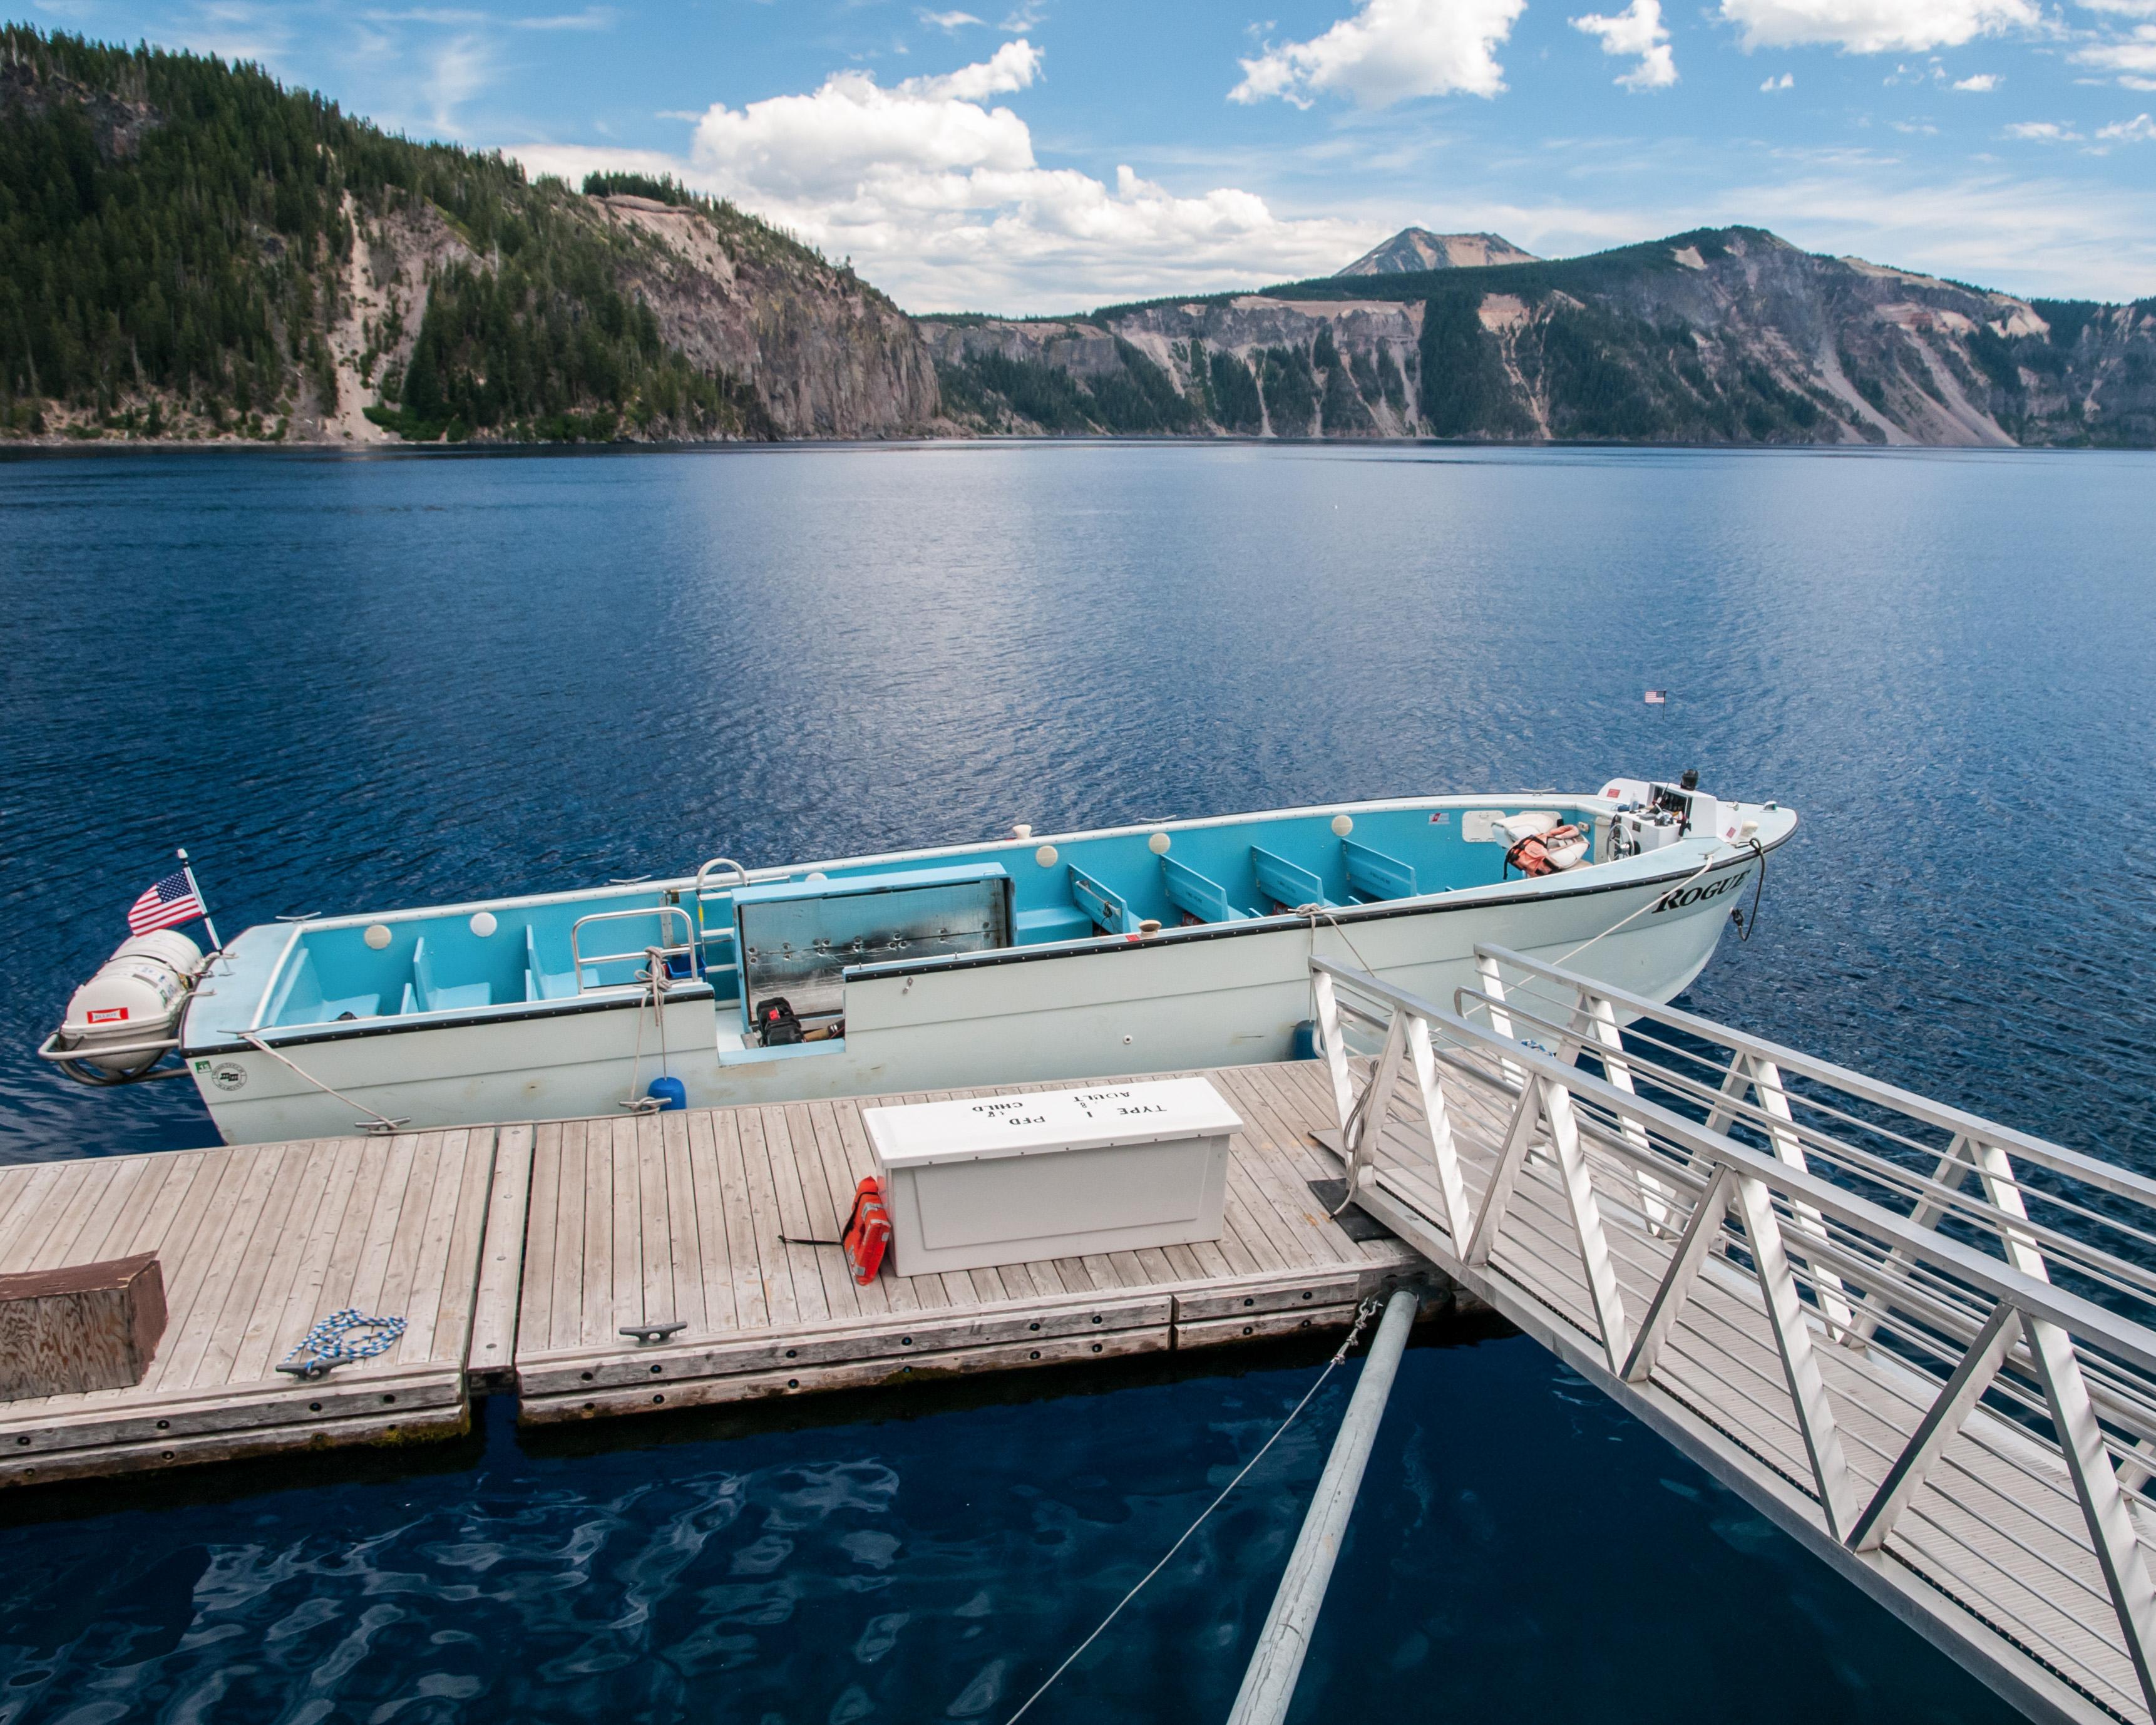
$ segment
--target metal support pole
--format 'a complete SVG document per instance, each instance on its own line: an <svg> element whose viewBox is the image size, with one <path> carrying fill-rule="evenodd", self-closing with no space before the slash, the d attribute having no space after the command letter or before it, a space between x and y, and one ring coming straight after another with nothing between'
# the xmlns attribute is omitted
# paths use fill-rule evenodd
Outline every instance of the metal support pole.
<svg viewBox="0 0 2156 1725"><path fill-rule="evenodd" d="M1417 1307L1417 1293L1403 1288L1391 1296L1231 1712L1228 1725L1276 1725L1285 1719L1347 1527Z"/></svg>

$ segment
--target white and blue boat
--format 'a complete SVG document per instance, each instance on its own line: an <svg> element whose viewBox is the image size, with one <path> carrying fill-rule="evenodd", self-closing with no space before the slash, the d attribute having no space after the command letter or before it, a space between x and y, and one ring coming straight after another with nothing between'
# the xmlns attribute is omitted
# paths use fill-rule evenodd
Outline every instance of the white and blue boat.
<svg viewBox="0 0 2156 1725"><path fill-rule="evenodd" d="M252 926L210 957L169 931L130 942L78 994L40 1054L82 1081L105 1085L187 1073L228 1142L271 1142L398 1127L422 1128L1159 1072L1290 1058L1310 1018L1312 952L1357 964L1438 1001L1476 982L1474 947L1492 942L1556 962L1661 1002L1678 994L1706 966L1734 908L1748 911L1766 856L1795 829L1792 811L1703 793L1688 775L1677 785L1616 778L1596 793L1404 798L1038 836L1021 826L1001 841L755 869L721 857L673 880Z"/></svg>

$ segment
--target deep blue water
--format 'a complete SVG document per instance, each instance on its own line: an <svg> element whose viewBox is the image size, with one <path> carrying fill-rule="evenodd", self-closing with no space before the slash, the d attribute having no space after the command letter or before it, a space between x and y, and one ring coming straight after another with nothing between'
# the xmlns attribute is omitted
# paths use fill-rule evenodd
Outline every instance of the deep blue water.
<svg viewBox="0 0 2156 1725"><path fill-rule="evenodd" d="M1070 826L1407 792L1565 786L1698 766L1707 787L1790 803L1806 824L1773 865L1757 940L1727 945L1688 1004L2099 1153L2156 1167L2151 706L2156 706L2156 459L2148 456L1009 446L470 459L113 455L0 461L0 1160L178 1147L209 1136L184 1085L93 1095L46 1078L28 1052L124 928L124 907L185 842L222 925L680 870L721 850L752 862ZM793 1426L680 1420L594 1432L579 1451L518 1441L497 1404L481 1437L426 1458L319 1463L8 1499L0 1531L0 1720L998 1719L1091 1627L1308 1385L1316 1356L1270 1352L1204 1369L1037 1377L989 1389L793 1407ZM1691 1717L1741 1695L1752 1717L2001 1717L1999 1704L1522 1339L1455 1335L1409 1355L1306 1677L1297 1717ZM1033 1717L1223 1717L1346 1392L1344 1381Z"/></svg>

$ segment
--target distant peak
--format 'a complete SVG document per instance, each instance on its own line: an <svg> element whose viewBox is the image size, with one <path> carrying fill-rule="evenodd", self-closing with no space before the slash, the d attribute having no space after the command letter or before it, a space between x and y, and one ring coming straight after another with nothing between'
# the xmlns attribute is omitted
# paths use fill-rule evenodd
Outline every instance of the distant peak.
<svg viewBox="0 0 2156 1725"><path fill-rule="evenodd" d="M1455 268L1471 268L1537 261L1534 256L1493 233L1441 234L1418 227L1408 227L1336 273L1342 277L1415 272Z"/></svg>

